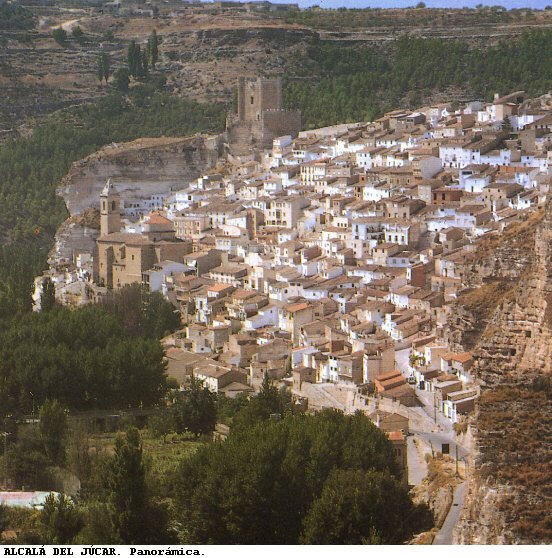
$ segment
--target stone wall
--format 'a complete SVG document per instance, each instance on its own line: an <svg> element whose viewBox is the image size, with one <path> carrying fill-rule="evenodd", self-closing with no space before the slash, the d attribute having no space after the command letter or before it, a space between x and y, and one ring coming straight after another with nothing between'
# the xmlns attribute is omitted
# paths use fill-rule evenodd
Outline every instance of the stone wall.
<svg viewBox="0 0 552 558"><path fill-rule="evenodd" d="M290 135L294 138L297 137L302 125L301 118L301 112L297 110L267 110L263 112L263 129L264 133L263 144L266 147L271 147L273 139L281 136Z"/></svg>

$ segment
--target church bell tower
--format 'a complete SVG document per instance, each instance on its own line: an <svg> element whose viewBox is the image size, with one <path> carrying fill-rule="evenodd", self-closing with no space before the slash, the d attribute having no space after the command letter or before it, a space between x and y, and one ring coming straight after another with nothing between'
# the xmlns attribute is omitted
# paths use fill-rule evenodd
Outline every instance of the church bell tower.
<svg viewBox="0 0 552 558"><path fill-rule="evenodd" d="M109 178L100 196L100 232L101 236L120 231L121 226L120 209L120 198L113 184Z"/></svg>

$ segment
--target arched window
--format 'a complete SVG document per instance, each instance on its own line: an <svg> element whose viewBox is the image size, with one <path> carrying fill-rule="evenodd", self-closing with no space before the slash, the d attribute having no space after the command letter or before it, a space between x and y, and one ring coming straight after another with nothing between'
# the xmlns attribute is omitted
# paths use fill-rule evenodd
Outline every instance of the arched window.
<svg viewBox="0 0 552 558"><path fill-rule="evenodd" d="M113 201L111 203L111 209L114 210L116 209L116 203L117 202Z"/></svg>

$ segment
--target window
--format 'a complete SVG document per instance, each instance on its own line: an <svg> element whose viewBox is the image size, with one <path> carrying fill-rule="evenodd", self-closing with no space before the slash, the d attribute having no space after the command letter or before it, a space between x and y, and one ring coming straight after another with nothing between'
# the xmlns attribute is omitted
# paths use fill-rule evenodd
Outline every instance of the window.
<svg viewBox="0 0 552 558"><path fill-rule="evenodd" d="M254 103L254 98L252 95L250 98L250 104L253 105Z"/></svg>

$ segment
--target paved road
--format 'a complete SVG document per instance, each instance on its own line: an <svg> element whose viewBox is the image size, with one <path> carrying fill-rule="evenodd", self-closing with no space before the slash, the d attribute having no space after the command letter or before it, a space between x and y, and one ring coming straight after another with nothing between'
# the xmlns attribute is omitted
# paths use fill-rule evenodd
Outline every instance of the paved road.
<svg viewBox="0 0 552 558"><path fill-rule="evenodd" d="M464 482L457 486L454 494L453 501L449 512L442 527L435 537L433 544L436 545L452 545L453 531L455 526L459 519L463 503L464 495L466 487L466 482Z"/></svg>

